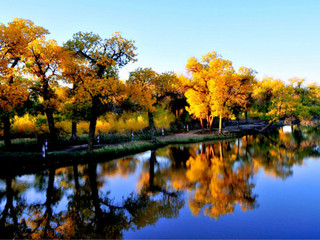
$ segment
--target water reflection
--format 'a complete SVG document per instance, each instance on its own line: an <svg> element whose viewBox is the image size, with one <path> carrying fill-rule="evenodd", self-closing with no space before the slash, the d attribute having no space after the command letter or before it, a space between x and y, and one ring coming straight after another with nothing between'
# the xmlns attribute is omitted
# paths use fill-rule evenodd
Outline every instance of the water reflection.
<svg viewBox="0 0 320 240"><path fill-rule="evenodd" d="M154 225L162 218L170 219L179 217L179 211L184 207L188 207L193 215L204 215L216 219L235 211L236 206L240 206L242 211L252 210L259 206L258 196L255 192L255 177L262 169L267 175L284 180L293 175L293 165L302 165L306 157L318 157L319 132L311 129L303 129L295 126L291 131L283 130L268 135L248 136L228 141L187 145L171 146L146 154L100 164L75 165L65 168L56 169L52 168L38 174L18 177L10 175L0 181L0 235L4 238L122 238L125 231L137 231L149 225ZM115 199L113 193L121 189L111 189L110 184L116 178L125 179L132 178L135 188L131 189L123 183L120 188L126 188L127 192L121 199Z"/></svg>

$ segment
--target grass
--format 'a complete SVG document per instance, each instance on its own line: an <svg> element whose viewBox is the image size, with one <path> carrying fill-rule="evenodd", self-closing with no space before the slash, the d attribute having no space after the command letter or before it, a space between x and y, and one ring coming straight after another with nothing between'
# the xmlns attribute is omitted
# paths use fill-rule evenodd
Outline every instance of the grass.
<svg viewBox="0 0 320 240"><path fill-rule="evenodd" d="M16 152L14 153L23 152L33 152L35 153L40 152L45 139L39 140L35 138L19 138L15 139L12 139L12 146L10 150L10 152ZM61 137L58 142L54 148L53 150L52 146L49 141L48 147L49 145L49 151L66 149L68 147L76 145L80 145L87 144L88 142L88 137L87 135L83 135L78 137L78 139L74 141L70 141L69 138L65 137ZM115 144L120 143L127 142L131 141L131 137L123 135L109 135L103 136L104 135L100 136L100 144ZM0 152L5 152L6 150L3 141L0 141Z"/></svg>
<svg viewBox="0 0 320 240"><path fill-rule="evenodd" d="M233 133L235 134L225 134L217 135L213 134L203 135L196 135L188 137L178 138L173 138L166 140L161 140L159 141L166 145L171 144L178 144L193 143L205 141L215 140L228 139L236 137L243 135L244 134L237 134Z"/></svg>
<svg viewBox="0 0 320 240"><path fill-rule="evenodd" d="M242 132L244 133L224 133L223 135L213 134L193 134L187 133L168 136L163 137L159 137L157 143L153 144L149 141L144 140L130 141L126 138L106 138L102 140L102 143L116 142L117 144L108 145L90 152L85 151L77 152L68 152L64 151L56 152L49 152L45 158L43 158L40 149L36 152L29 151L9 152L2 152L1 157L2 163L4 167L0 169L0 176L6 176L9 174L16 175L32 173L51 168L57 168L69 166L73 164L99 162L106 161L118 158L161 147L171 144L183 144L200 142L234 138L248 133ZM30 148L37 146L37 141L34 139L21 140L15 139L12 144L16 147L17 145L19 149ZM85 143L84 138L79 140L80 143ZM121 139L126 141L119 143Z"/></svg>

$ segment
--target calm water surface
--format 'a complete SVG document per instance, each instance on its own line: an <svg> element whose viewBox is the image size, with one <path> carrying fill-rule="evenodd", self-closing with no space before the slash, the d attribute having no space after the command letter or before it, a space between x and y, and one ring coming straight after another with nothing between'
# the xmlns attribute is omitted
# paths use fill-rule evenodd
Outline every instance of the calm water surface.
<svg viewBox="0 0 320 240"><path fill-rule="evenodd" d="M174 145L114 161L96 164L77 165L58 169L52 169L32 175L10 176L0 180L0 236L7 238L152 238L320 238L320 153L320 132L310 129L285 127L277 132L269 135L247 136L232 140L183 145Z"/></svg>

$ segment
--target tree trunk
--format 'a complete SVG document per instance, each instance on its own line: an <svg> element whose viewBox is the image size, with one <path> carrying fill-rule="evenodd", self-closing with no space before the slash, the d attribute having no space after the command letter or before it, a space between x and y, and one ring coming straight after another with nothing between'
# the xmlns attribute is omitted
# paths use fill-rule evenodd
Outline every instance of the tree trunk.
<svg viewBox="0 0 320 240"><path fill-rule="evenodd" d="M4 126L4 139L5 149L10 149L11 147L11 141L10 126L11 128L10 123L10 114L5 114L2 118L2 119Z"/></svg>
<svg viewBox="0 0 320 240"><path fill-rule="evenodd" d="M45 201L46 210L43 219L45 220L45 224L44 231L42 238L46 239L47 237L48 239L48 231L52 229L51 228L50 223L52 218L53 212L52 206L55 200L54 187L54 181L55 173L55 169L50 169L49 171L48 188L47 186L46 197L46 203Z"/></svg>
<svg viewBox="0 0 320 240"><path fill-rule="evenodd" d="M74 121L72 121L72 132L70 140L73 141L77 140L77 123Z"/></svg>
<svg viewBox="0 0 320 240"><path fill-rule="evenodd" d="M209 122L209 131L212 132L212 127L213 119L215 118L212 117L210 117L208 118Z"/></svg>
<svg viewBox="0 0 320 240"><path fill-rule="evenodd" d="M57 145L56 144L58 140L57 137L58 137L56 128L55 128L53 115L53 111L51 110L46 110L45 113L46 113L49 129L50 139L53 145Z"/></svg>
<svg viewBox="0 0 320 240"><path fill-rule="evenodd" d="M97 164L89 164L88 167L88 174L90 185L91 191L91 195L92 201L95 211L95 218L97 226L97 227L100 231L102 227L101 225L102 215L102 211L100 205L99 192L98 188L97 175Z"/></svg>
<svg viewBox="0 0 320 240"><path fill-rule="evenodd" d="M202 134L203 133L205 132L204 128L203 119L200 118L200 122L202 130Z"/></svg>
<svg viewBox="0 0 320 240"><path fill-rule="evenodd" d="M13 221L15 233L18 225L18 221L15 209L13 203L14 191L12 187L13 178L11 176L6 178L6 189L5 193L6 199L6 203L4 207L4 209L1 214L0 226L1 227L0 232L1 233L6 233L6 230L9 230L4 228L7 226L6 225L7 215L8 217L9 213ZM9 212L10 210L10 214Z"/></svg>
<svg viewBox="0 0 320 240"><path fill-rule="evenodd" d="M248 113L246 109L245 114L245 119L246 121L244 122L248 123Z"/></svg>
<svg viewBox="0 0 320 240"><path fill-rule="evenodd" d="M78 170L78 166L79 165L75 164L73 166L74 179L75 189L76 193L79 193L80 189L79 176Z"/></svg>
<svg viewBox="0 0 320 240"><path fill-rule="evenodd" d="M150 131L151 138L151 142L154 144L156 143L155 132L155 126L153 117L153 113L149 111L148 112L148 116Z"/></svg>
<svg viewBox="0 0 320 240"><path fill-rule="evenodd" d="M237 128L240 129L240 125L239 120L240 122L239 116L238 114L236 118L237 124Z"/></svg>
<svg viewBox="0 0 320 240"><path fill-rule="evenodd" d="M223 162L223 150L222 141L219 141L219 149L220 157L220 161Z"/></svg>
<svg viewBox="0 0 320 240"><path fill-rule="evenodd" d="M81 206L80 201L80 187L79 178L78 165L76 164L74 164L73 167L75 191L74 193L75 207L74 212L75 210L75 215L74 219L77 227L82 228L83 225L82 224L80 213L81 209L80 211ZM73 236L77 238L78 236L82 237L81 236L77 234L77 235Z"/></svg>
<svg viewBox="0 0 320 240"><path fill-rule="evenodd" d="M262 132L269 128L276 120L275 118L274 120L270 121L265 127L258 131L261 132Z"/></svg>
<svg viewBox="0 0 320 240"><path fill-rule="evenodd" d="M95 139L95 134L96 124L98 116L97 111L98 106L97 101L98 101L97 99L93 99L92 104L91 114L90 119L89 132L88 147L88 151L91 152L93 151Z"/></svg>
<svg viewBox="0 0 320 240"><path fill-rule="evenodd" d="M96 126L97 118L96 116L91 116L89 128L89 132L88 147L88 151L91 152L93 151L95 139L95 130Z"/></svg>
<svg viewBox="0 0 320 240"><path fill-rule="evenodd" d="M219 121L219 134L223 133L222 132L222 127L223 119L221 115L220 114Z"/></svg>
<svg viewBox="0 0 320 240"><path fill-rule="evenodd" d="M155 150L152 150L151 153L150 160L149 158L150 163L149 174L149 190L153 191L152 190L154 185L154 168L156 160Z"/></svg>

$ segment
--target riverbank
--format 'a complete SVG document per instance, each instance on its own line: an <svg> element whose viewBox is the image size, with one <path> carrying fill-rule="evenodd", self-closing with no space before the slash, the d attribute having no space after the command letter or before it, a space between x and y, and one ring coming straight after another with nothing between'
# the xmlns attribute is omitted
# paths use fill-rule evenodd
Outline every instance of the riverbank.
<svg viewBox="0 0 320 240"><path fill-rule="evenodd" d="M231 126L225 128L223 134L219 134L215 131L202 134L199 130L195 130L187 132L174 134L167 136L162 136L157 138L157 143L153 144L149 141L136 141L114 144L97 144L93 152L86 152L87 146L86 144L74 146L58 151L47 152L45 159L41 153L10 152L1 154L0 157L4 166L4 167L0 169L0 177L9 175L7 174L17 175L24 174L46 169L63 167L81 163L90 163L106 161L134 154L145 151L159 148L170 144L193 143L199 142L230 139L247 135L255 134L259 128L263 128L265 124L260 123L258 124L250 124L239 126Z"/></svg>

